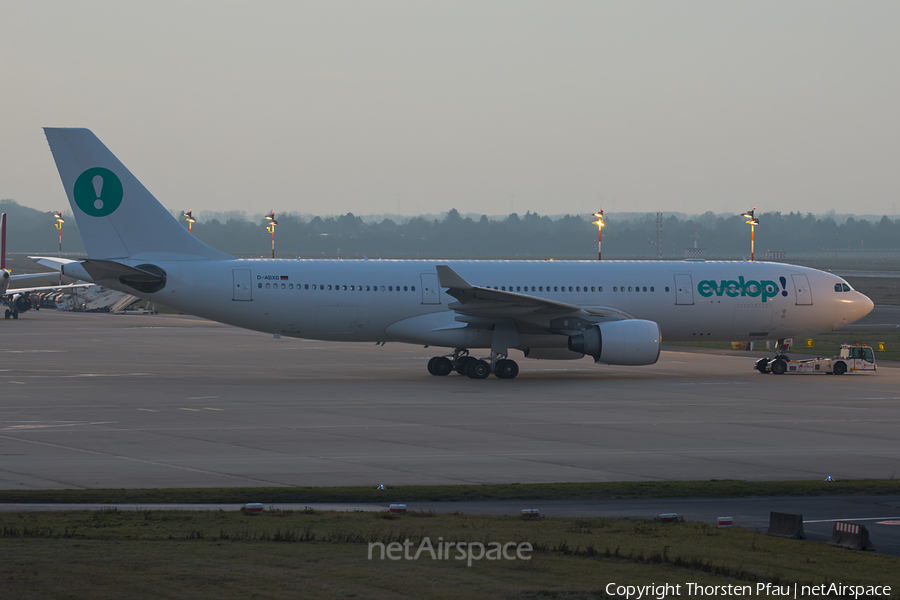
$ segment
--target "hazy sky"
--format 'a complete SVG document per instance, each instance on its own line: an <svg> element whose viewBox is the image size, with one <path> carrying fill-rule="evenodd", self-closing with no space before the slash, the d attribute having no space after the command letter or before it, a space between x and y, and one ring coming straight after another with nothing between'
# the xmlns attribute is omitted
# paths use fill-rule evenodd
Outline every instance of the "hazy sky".
<svg viewBox="0 0 900 600"><path fill-rule="evenodd" d="M400 213L438 213L450 209L488 214L641 211L742 212L755 204L762 210L896 214L900 179L900 2L890 1L527 2L505 1L141 2L81 0L77 2L5 2L0 17L0 196L40 209L68 208L41 126L90 127L166 207L173 210L374 214Z"/></svg>

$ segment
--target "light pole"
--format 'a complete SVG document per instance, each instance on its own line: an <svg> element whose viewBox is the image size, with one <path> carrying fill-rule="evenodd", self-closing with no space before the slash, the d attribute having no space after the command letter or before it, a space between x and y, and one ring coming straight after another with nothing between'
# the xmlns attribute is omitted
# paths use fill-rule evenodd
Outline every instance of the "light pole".
<svg viewBox="0 0 900 600"><path fill-rule="evenodd" d="M59 234L59 258L61 258L61 249L62 243L61 239L62 235L62 225L65 221L62 216L62 212L58 210L53 216L56 220L55 226L58 230ZM61 286L61 278L62 270L60 270L59 279L59 283Z"/></svg>
<svg viewBox="0 0 900 600"><path fill-rule="evenodd" d="M598 260L602 260L602 228L605 224L603 217L603 211L602 209L599 211L594 213L593 215L597 220L592 223L598 226Z"/></svg>
<svg viewBox="0 0 900 600"><path fill-rule="evenodd" d="M264 217L267 222L267 229L272 235L272 258L275 259L275 227L277 224L275 217L274 210L269 214Z"/></svg>
<svg viewBox="0 0 900 600"><path fill-rule="evenodd" d="M192 216L192 209L190 209L186 212L182 211L182 216L185 217L189 225L189 232L192 236L192 224L196 221Z"/></svg>
<svg viewBox="0 0 900 600"><path fill-rule="evenodd" d="M752 210L746 213L742 214L742 216L748 219L746 223L751 225L751 261L755 261L754 253L755 247L755 226L759 224L759 219L754 216L756 206L753 206Z"/></svg>

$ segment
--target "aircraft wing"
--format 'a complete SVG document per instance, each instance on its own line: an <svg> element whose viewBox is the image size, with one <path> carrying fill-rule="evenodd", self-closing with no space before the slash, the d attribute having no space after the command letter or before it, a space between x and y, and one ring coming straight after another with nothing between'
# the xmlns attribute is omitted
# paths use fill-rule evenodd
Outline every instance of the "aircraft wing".
<svg viewBox="0 0 900 600"><path fill-rule="evenodd" d="M45 286L29 288L20 288L8 289L3 296L11 296L17 294L25 294L50 291L64 291L87 288L97 285L92 283L81 283L79 284L74 284L50 286Z"/></svg>
<svg viewBox="0 0 900 600"><path fill-rule="evenodd" d="M11 281L20 281L24 280L50 276L56 276L57 273L55 271L51 272L45 272L13 275L9 276Z"/></svg>
<svg viewBox="0 0 900 600"><path fill-rule="evenodd" d="M515 323L521 331L564 332L581 330L593 323L602 321L630 319L635 317L622 311L610 308L585 307L510 291L497 290L486 287L472 285L447 265L438 265L436 268L440 286L447 289L447 293L458 301L447 306L458 314L457 320L472 324L489 325L505 322Z"/></svg>

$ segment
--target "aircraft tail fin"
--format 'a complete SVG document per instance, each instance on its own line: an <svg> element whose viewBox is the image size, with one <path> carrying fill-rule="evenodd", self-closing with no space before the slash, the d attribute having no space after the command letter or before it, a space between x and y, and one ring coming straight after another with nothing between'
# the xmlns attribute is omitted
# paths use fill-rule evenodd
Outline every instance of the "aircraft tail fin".
<svg viewBox="0 0 900 600"><path fill-rule="evenodd" d="M90 130L83 128L45 128L44 130L89 257L95 259L189 260L194 259L222 259L230 257L204 244L191 235Z"/></svg>

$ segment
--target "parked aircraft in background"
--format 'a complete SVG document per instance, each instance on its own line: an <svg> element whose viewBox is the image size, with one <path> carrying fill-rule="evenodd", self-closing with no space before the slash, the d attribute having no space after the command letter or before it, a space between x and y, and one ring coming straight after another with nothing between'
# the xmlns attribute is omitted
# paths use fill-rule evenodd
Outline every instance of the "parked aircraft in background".
<svg viewBox="0 0 900 600"><path fill-rule="evenodd" d="M62 286L19 287L15 284L27 279L45 277L48 273L42 273L19 275L12 275L6 267L6 213L0 214L0 302L6 305L5 314L5 319L13 318L17 319L20 313L26 312L34 306L29 294L40 292L59 291L88 287L84 284L74 284Z"/></svg>
<svg viewBox="0 0 900 600"><path fill-rule="evenodd" d="M429 360L428 372L445 376L454 370L474 378L515 378L519 366L508 357L513 348L534 359L572 359L590 355L596 362L617 365L648 365L657 362L662 340L679 341L775 340L834 329L858 320L872 310L873 303L837 276L805 267L761 262L688 261L264 260L235 259L193 238L88 129L46 128L45 133L88 252L88 260L59 265L64 274L95 282L188 313L261 332L312 339L360 342L400 342L448 348L448 353ZM471 352L483 348L482 358Z"/></svg>

